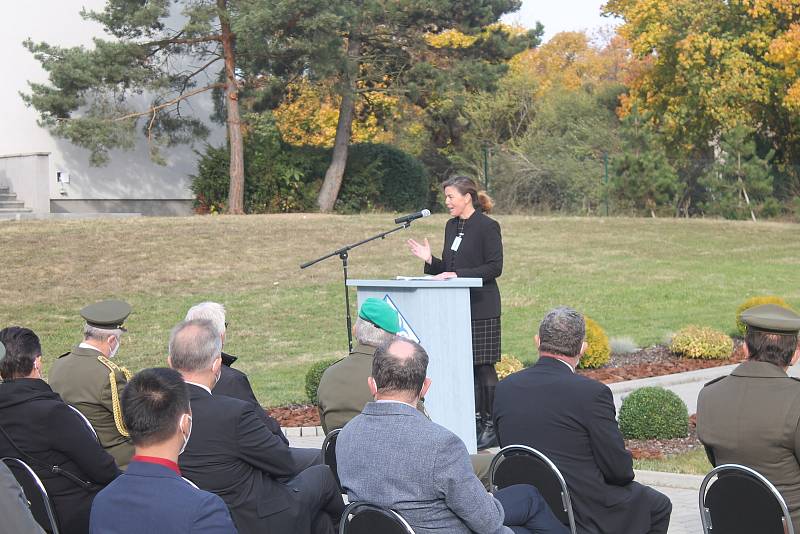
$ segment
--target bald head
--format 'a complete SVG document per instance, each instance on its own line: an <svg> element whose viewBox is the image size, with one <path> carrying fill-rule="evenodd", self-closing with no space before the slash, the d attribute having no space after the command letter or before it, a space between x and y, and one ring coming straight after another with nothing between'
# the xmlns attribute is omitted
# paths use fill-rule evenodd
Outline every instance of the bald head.
<svg viewBox="0 0 800 534"><path fill-rule="evenodd" d="M388 394L405 394L411 397L419 396L425 381L429 358L423 347L415 342L395 336L389 344L378 348L374 355L372 367L372 377L378 392L383 395Z"/></svg>
<svg viewBox="0 0 800 534"><path fill-rule="evenodd" d="M169 343L169 357L171 367L181 372L192 373L211 369L215 360L220 357L222 346L221 338L212 321L205 319L195 319L179 323L172 331Z"/></svg>

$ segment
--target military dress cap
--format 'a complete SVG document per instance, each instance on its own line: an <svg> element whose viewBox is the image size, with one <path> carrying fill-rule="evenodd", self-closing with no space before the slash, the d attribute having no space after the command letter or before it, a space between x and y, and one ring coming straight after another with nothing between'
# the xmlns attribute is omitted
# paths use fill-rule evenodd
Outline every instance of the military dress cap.
<svg viewBox="0 0 800 534"><path fill-rule="evenodd" d="M363 302L359 312L359 317L390 333L395 334L400 330L400 325L399 316L396 310L383 300L375 298L368 298Z"/></svg>
<svg viewBox="0 0 800 534"><path fill-rule="evenodd" d="M86 306L80 312L87 324L94 327L107 330L120 329L124 329L123 325L126 318L128 317L132 310L131 306L126 302L118 300L106 300Z"/></svg>
<svg viewBox="0 0 800 534"><path fill-rule="evenodd" d="M789 309L773 304L765 304L748 309L741 314L741 321L747 325L749 329L771 333L786 334L796 334L800 329L800 315Z"/></svg>

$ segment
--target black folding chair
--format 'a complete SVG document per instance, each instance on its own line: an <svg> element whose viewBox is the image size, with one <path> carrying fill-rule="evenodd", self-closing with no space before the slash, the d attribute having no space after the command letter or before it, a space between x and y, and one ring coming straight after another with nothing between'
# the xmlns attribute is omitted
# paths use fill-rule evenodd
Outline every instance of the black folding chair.
<svg viewBox="0 0 800 534"><path fill-rule="evenodd" d="M72 405L67 405L83 422L89 432L91 433L95 440L99 442L99 438L95 430L85 415Z"/></svg>
<svg viewBox="0 0 800 534"><path fill-rule="evenodd" d="M336 441L341 429L335 429L327 434L322 445L322 455L324 464L329 466L340 489L340 492L343 493L338 475L337 468L336 452L335 451Z"/></svg>
<svg viewBox="0 0 800 534"><path fill-rule="evenodd" d="M746 466L735 464L724 464L715 468L706 475L701 484L699 492L699 503L704 534L795 534L786 502L773 484L758 472Z"/></svg>
<svg viewBox="0 0 800 534"><path fill-rule="evenodd" d="M396 511L361 502L350 503L345 509L340 522L339 534L414 534L413 530L406 520Z"/></svg>
<svg viewBox="0 0 800 534"><path fill-rule="evenodd" d="M35 520L41 525L44 530L53 534L59 534L59 530L54 507L40 479L27 463L19 459L10 457L5 457L0 460L6 464L22 488L29 505L32 514Z"/></svg>
<svg viewBox="0 0 800 534"><path fill-rule="evenodd" d="M570 496L565 480L559 470L551 460L538 450L522 445L510 445L501 449L493 458L490 468L490 485L493 493L500 489L517 484L527 484L535 486L541 494L557 518L575 534L576 528Z"/></svg>

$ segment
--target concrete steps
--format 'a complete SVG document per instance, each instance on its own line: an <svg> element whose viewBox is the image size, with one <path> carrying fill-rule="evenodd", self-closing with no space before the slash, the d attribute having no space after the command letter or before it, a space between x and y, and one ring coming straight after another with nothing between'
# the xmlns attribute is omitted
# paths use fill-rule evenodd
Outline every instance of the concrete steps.
<svg viewBox="0 0 800 534"><path fill-rule="evenodd" d="M0 217L7 218L12 217L16 218L23 215L32 213L32 209L26 208L23 201L18 200L16 194L10 192L9 187L3 185L0 189Z"/></svg>

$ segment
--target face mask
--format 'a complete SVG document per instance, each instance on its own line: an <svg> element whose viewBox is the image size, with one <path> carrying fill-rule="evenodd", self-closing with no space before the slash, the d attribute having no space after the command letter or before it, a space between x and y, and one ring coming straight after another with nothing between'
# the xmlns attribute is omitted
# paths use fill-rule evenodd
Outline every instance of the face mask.
<svg viewBox="0 0 800 534"><path fill-rule="evenodd" d="M183 414L188 418L189 424L189 428L187 433L183 435L183 437L184 441L178 454L179 455L183 453L188 443L191 434L192 428L192 416L187 414Z"/></svg>
<svg viewBox="0 0 800 534"><path fill-rule="evenodd" d="M118 338L115 338L116 343L114 347L111 351L109 355L109 358L114 358L117 353L120 346L120 342Z"/></svg>

